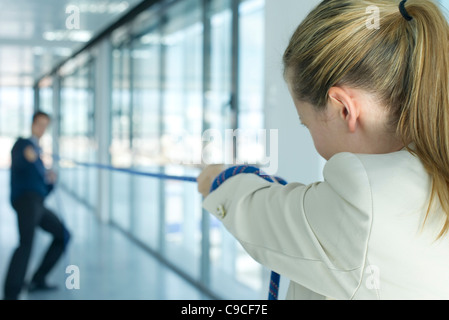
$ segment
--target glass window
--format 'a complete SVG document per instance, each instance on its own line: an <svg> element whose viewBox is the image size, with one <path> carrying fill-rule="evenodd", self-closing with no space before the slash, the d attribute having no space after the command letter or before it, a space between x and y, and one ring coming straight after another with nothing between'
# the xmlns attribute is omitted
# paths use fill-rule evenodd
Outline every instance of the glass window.
<svg viewBox="0 0 449 320"><path fill-rule="evenodd" d="M76 103L75 96L76 98L75 90L74 75L70 75L61 79L61 91L60 116L60 120L59 124L60 128L59 147L59 151L61 158L69 160L76 160L76 156L73 149L73 145L77 142L74 141L75 130L73 122L69 120L74 118L74 108L73 104ZM67 161L60 163L60 181L68 190L73 191L74 189L74 172L75 168L74 164Z"/></svg>
<svg viewBox="0 0 449 320"><path fill-rule="evenodd" d="M266 151L260 148L261 141L258 140L257 134L259 130L264 128L264 37L264 0L248 0L242 2L239 8L240 25L239 34L239 54L240 58L239 69L239 82L240 86L239 93L239 129L248 130L249 133L244 143L238 146L237 156L247 163L259 163L263 158L261 151ZM235 274L238 281L256 292L260 293L259 298L265 299L267 295L267 287L266 282L267 274L259 263L255 262L252 258L248 256L241 246L237 245L235 249Z"/></svg>
<svg viewBox="0 0 449 320"><path fill-rule="evenodd" d="M160 141L161 131L161 86L160 82L161 72L161 55L162 45L159 30L147 33L132 42L132 79L133 88L132 92L133 106L132 130L133 160L134 169L144 172L161 172L162 157L160 157L161 149ZM144 177L136 176L132 178L133 191L132 195L133 215L132 233L152 249L159 250L160 231L161 181Z"/></svg>
<svg viewBox="0 0 449 320"><path fill-rule="evenodd" d="M41 145L46 155L45 161L51 165L53 162L53 128L57 123L58 119L53 119L53 95L52 78L46 78L39 83L39 110L45 112L51 116L52 120L45 134L41 139Z"/></svg>
<svg viewBox="0 0 449 320"><path fill-rule="evenodd" d="M152 17L160 17L152 20L147 32L139 19L139 34L127 42L117 45L113 51L113 84L111 118L111 157L113 166L133 169L138 171L183 176L198 176L199 170L195 165L201 162L202 139L203 129L213 129L224 138L226 129L234 129L231 112L233 61L232 52L235 41L232 36L233 14L231 0L213 0L204 8L204 2L197 0L189 0L176 3ZM145 177L113 172L111 184L111 207L112 221L153 249L198 281L202 281L220 296L228 298L266 298L266 288L261 288L269 273L247 255L238 243L217 220L206 214L206 221L210 221L210 233L202 236L203 215L200 196L194 184L175 181L158 180ZM240 110L239 123L242 128L259 129L263 127L263 18L264 2L259 0L242 1L239 7L239 56ZM205 279L200 272L209 272L204 266L210 269L211 279ZM223 150L218 150L221 154L216 158L223 160L225 155ZM202 248L211 248L207 254L201 252ZM208 10L205 16L202 10ZM205 30L204 17L207 24Z"/></svg>
<svg viewBox="0 0 449 320"><path fill-rule="evenodd" d="M190 136L199 135L202 129L202 83L203 71L202 67L203 37L203 29L201 11L201 2L197 0L182 1L168 9L168 21L164 28L163 39L165 59L164 69L162 127L162 156L167 159L164 168L166 174L182 176L192 174L193 169L188 169L181 160L187 158L190 150L184 147L185 138ZM173 181L167 181L164 186L165 230L165 241L163 254L188 273L199 279L201 250L201 222L200 197L194 185Z"/></svg>
<svg viewBox="0 0 449 320"><path fill-rule="evenodd" d="M111 163L113 166L123 168L130 168L132 164L131 149L131 138L130 134L131 126L131 98L130 59L130 48L128 42L127 44L113 50L113 75L111 127L111 145L110 149ZM111 172L111 220L124 230L129 231L131 226L131 178L130 174L119 172Z"/></svg>
<svg viewBox="0 0 449 320"><path fill-rule="evenodd" d="M0 88L0 168L9 168L10 164L10 150L18 137L29 137L31 134L31 121L33 113L33 89L29 87L4 86Z"/></svg>
<svg viewBox="0 0 449 320"><path fill-rule="evenodd" d="M263 159L262 150L258 148L256 139L258 130L264 128L264 113L263 109L264 87L264 50L260 49L264 47L264 0L249 0L241 3L239 10L240 19L239 54L240 58L239 81L240 86L239 93L239 128L249 131L248 141L238 149L237 154L241 161L252 163L258 163Z"/></svg>
<svg viewBox="0 0 449 320"><path fill-rule="evenodd" d="M93 208L96 206L96 169L83 166L76 166L71 161L75 161L83 163L92 162L96 162L95 135L94 104L94 84L93 79L94 61L87 61L85 64L75 69L73 73L62 78L61 83L60 125L59 150L60 157L69 161L65 161L60 164L60 180L70 192Z"/></svg>

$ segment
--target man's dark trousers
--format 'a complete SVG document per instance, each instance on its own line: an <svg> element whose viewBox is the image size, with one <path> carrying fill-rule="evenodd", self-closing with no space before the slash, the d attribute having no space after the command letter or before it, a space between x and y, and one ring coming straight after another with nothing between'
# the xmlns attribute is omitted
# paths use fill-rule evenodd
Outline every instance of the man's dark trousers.
<svg viewBox="0 0 449 320"><path fill-rule="evenodd" d="M54 213L44 206L44 200L39 194L32 192L24 194L14 201L12 204L17 214L20 242L11 259L5 282L4 295L4 299L17 299L23 285L32 248L35 231L38 226L53 236L53 240L45 255L39 267L33 277L32 282L36 284L40 284L44 283L46 277L63 253L70 236L68 231Z"/></svg>

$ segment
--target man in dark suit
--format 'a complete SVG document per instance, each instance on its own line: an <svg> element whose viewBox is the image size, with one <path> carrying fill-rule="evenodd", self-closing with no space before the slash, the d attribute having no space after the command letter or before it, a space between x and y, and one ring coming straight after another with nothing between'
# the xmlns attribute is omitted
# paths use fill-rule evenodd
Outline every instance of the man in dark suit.
<svg viewBox="0 0 449 320"><path fill-rule="evenodd" d="M50 122L50 118L48 114L41 112L36 112L33 117L32 126L32 137L28 139L19 138L14 145L11 152L11 203L17 214L20 242L13 255L7 272L4 289L4 299L9 300L14 300L18 298L23 285L31 252L36 227L40 227L53 236L53 240L33 277L29 286L29 291L44 290L49 290L57 288L47 284L46 277L61 256L70 237L69 233L57 216L44 205L44 201L53 188L56 178L53 171L46 170L41 158L41 150L39 146L39 140L44 134Z"/></svg>

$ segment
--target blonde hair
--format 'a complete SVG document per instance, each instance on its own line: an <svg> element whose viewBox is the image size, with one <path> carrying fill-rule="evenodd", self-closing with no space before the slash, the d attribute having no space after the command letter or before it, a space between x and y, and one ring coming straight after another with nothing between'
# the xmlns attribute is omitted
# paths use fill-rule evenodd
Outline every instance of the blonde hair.
<svg viewBox="0 0 449 320"><path fill-rule="evenodd" d="M405 145L414 144L414 149L409 151L419 157L432 179L432 190L426 220L429 216L433 202L438 198L446 217L439 238L449 232L449 25L438 4L430 0L408 0L404 7L413 19L409 21L404 18L399 9L400 1L384 0L325 0L314 9L296 30L284 55L284 63L285 71L296 99L310 103L318 110L322 110L326 107L329 89L334 86L345 85L366 90L374 94L390 113L391 119L389 125L402 139ZM371 15L366 9L372 6L379 9L380 29L371 28L366 24Z"/></svg>

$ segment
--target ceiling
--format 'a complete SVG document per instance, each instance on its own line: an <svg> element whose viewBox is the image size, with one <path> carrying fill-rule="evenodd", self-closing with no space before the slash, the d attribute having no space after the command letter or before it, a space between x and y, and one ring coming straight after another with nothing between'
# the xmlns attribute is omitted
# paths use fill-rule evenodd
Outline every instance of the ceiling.
<svg viewBox="0 0 449 320"><path fill-rule="evenodd" d="M35 80L48 72L57 64L79 49L94 36L113 23L142 0L0 0L0 86L32 86Z"/></svg>

